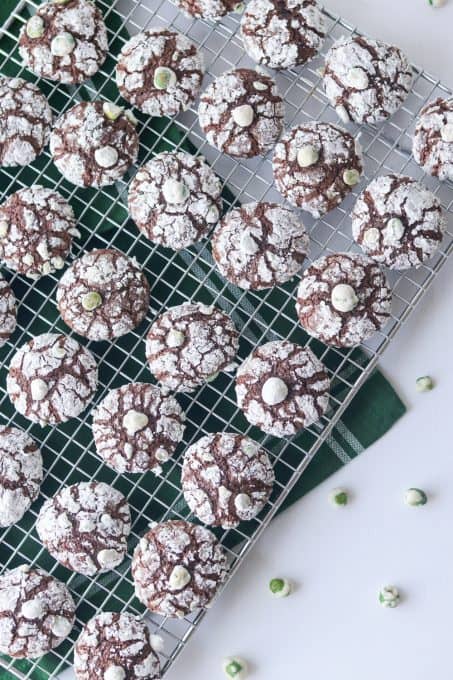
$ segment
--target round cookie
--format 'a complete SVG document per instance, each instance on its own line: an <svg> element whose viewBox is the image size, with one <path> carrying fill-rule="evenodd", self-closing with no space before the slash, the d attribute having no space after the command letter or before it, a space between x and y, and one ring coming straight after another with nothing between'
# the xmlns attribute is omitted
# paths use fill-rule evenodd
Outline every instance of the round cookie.
<svg viewBox="0 0 453 680"><path fill-rule="evenodd" d="M435 253L442 240L447 224L440 203L433 193L420 183L409 177L392 174L374 179L359 197L352 213L352 230L354 239L373 260L392 269L401 270L419 266Z"/></svg>
<svg viewBox="0 0 453 680"><path fill-rule="evenodd" d="M80 236L73 210L67 201L57 192L36 184L13 193L0 207L0 259L11 269L32 279L36 279L63 268L71 248L73 236Z"/></svg>
<svg viewBox="0 0 453 680"><path fill-rule="evenodd" d="M0 527L8 527L19 521L30 507L38 495L43 477L43 466L41 453L35 442L26 432L14 427L0 426Z"/></svg>
<svg viewBox="0 0 453 680"><path fill-rule="evenodd" d="M97 452L110 467L121 473L143 473L150 470L159 475L162 471L162 463L167 462L183 437L185 416L177 400L171 396L167 396L155 385L143 383L131 383L110 391L93 412L93 434Z"/></svg>
<svg viewBox="0 0 453 680"><path fill-rule="evenodd" d="M235 527L242 521L250 521L261 511L271 494L275 478L272 466L266 451L250 438L242 435L230 433L218 433L204 436L186 450L183 463L181 482L185 500L191 510L202 523L227 529Z"/></svg>
<svg viewBox="0 0 453 680"><path fill-rule="evenodd" d="M80 83L90 78L98 71L105 59L108 50L107 31L101 11L91 2L84 0L56 0L41 5L22 29L19 40L19 52L26 66L39 77L67 84Z"/></svg>
<svg viewBox="0 0 453 680"><path fill-rule="evenodd" d="M257 347L241 365L238 369L236 377L236 393L238 405L249 422L263 431L277 437L285 437L293 435L316 422L326 413L329 402L330 381L325 367L309 348L304 348L286 340L269 342Z"/></svg>
<svg viewBox="0 0 453 680"><path fill-rule="evenodd" d="M112 570L124 561L127 548L127 541L131 528L131 520L129 507L124 495L104 482L81 482L63 488L44 503L40 510L36 524L36 530L40 539L53 558L67 568L83 575L90 576Z"/></svg>
<svg viewBox="0 0 453 680"><path fill-rule="evenodd" d="M74 648L74 671L76 680L158 680L160 676L160 667L159 658L153 648L153 639L146 624L138 617L126 612L121 613L111 612L102 612L89 620L82 630Z"/></svg>
<svg viewBox="0 0 453 680"><path fill-rule="evenodd" d="M229 13L234 11L241 12L242 4L236 0L175 0L175 4L181 9L186 16L211 20L217 20Z"/></svg>
<svg viewBox="0 0 453 680"><path fill-rule="evenodd" d="M327 97L341 119L345 123L351 122L373 124L384 121L399 109L407 97L412 85L413 76L412 69L406 57L398 47L357 35L339 38L332 46L326 56L323 84Z"/></svg>
<svg viewBox="0 0 453 680"><path fill-rule="evenodd" d="M45 425L55 425L77 416L88 406L94 396L97 386L98 371L95 359L89 350L79 344L75 339L57 333L45 333L33 338L22 346L14 355L11 361L7 377L7 392L17 411L33 422Z"/></svg>
<svg viewBox="0 0 453 680"><path fill-rule="evenodd" d="M207 236L211 228L218 221L222 204L221 199L222 183L202 157L196 157L184 152L162 152L141 167L130 184L128 200L130 214L142 233L153 242L175 250L180 250L189 246Z"/></svg>
<svg viewBox="0 0 453 680"><path fill-rule="evenodd" d="M241 34L245 50L254 61L270 68L279 69L284 69L303 64L313 57L321 48L324 41L326 28L323 14L316 0L251 0L246 7L241 20Z"/></svg>
<svg viewBox="0 0 453 680"><path fill-rule="evenodd" d="M212 241L212 253L221 274L233 284L245 289L264 289L284 283L294 276L299 270L305 258L309 244L309 239L304 226L299 217L286 207L271 203L250 203L232 210L225 215L216 229Z"/></svg>
<svg viewBox="0 0 453 680"><path fill-rule="evenodd" d="M209 143L224 153L241 158L249 158L267 153L275 144L282 131L284 114L284 103L277 90L274 80L269 76L251 69L242 68L229 71L217 77L201 95L199 109L199 123Z"/></svg>
<svg viewBox="0 0 453 680"><path fill-rule="evenodd" d="M56 298L59 311L65 323L79 334L91 340L112 340L129 332L138 326L146 315L149 305L150 291L148 282L137 262L116 249L96 249L81 256L66 270L58 285Z"/></svg>
<svg viewBox="0 0 453 680"><path fill-rule="evenodd" d="M196 302L183 304L168 309L155 320L151 327L146 340L146 354L151 372L164 387L180 392L191 392L206 382L214 380L218 372L230 370L239 345L238 332L229 316L215 307Z"/></svg>
<svg viewBox="0 0 453 680"><path fill-rule="evenodd" d="M0 652L14 658L36 658L42 656L62 643L71 632L75 619L75 605L67 586L40 568L32 568L25 564L0 574Z"/></svg>
<svg viewBox="0 0 453 680"><path fill-rule="evenodd" d="M57 119L50 138L50 150L55 164L63 176L74 185L85 187L89 186L97 188L113 184L122 177L136 160L138 155L138 137L134 125L128 112L107 102L98 101L82 102L72 107Z"/></svg>
<svg viewBox="0 0 453 680"><path fill-rule="evenodd" d="M8 78L0 75L0 166L7 167L29 165L40 155L49 140L53 118L52 112L47 100L36 85L19 78Z"/></svg>
<svg viewBox="0 0 453 680"><path fill-rule="evenodd" d="M358 345L383 327L389 319L391 308L391 292L384 274L376 263L365 255L354 253L336 253L319 258L304 272L297 293L296 310L301 324L308 333L328 345L339 347L352 347Z"/></svg>
<svg viewBox="0 0 453 680"><path fill-rule="evenodd" d="M197 609L208 607L227 574L227 561L222 547L212 532L205 528L182 520L173 520L157 524L146 534L142 537L135 549L132 561L132 573L137 598L152 612L174 618L181 618Z"/></svg>
<svg viewBox="0 0 453 680"><path fill-rule="evenodd" d="M121 49L116 69L116 82L122 97L141 111L151 116L174 116L188 108L199 94L204 71L204 62L201 54L192 42L185 36L175 31L165 28L151 28L132 37Z"/></svg>
<svg viewBox="0 0 453 680"><path fill-rule="evenodd" d="M453 97L446 99L439 98L422 108L416 122L413 140L413 153L415 161L422 167L425 172L442 180L453 180Z"/></svg>
<svg viewBox="0 0 453 680"><path fill-rule="evenodd" d="M284 197L293 205L307 211L317 218L336 208L359 181L363 170L362 156L360 146L349 133L334 125L322 122L308 122L297 126L288 131L276 146L273 161L274 180L277 188Z"/></svg>
<svg viewBox="0 0 453 680"><path fill-rule="evenodd" d="M15 330L17 324L16 313L16 298L10 286L0 273L0 348L4 345Z"/></svg>

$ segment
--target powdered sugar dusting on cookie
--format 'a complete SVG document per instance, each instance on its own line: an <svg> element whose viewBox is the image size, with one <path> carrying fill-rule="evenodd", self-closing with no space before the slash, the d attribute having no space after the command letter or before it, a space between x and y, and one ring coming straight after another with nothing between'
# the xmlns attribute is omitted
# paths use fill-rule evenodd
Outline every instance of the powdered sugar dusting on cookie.
<svg viewBox="0 0 453 680"><path fill-rule="evenodd" d="M10 286L0 273L0 348L4 345L15 330L17 322L16 313L16 298Z"/></svg>
<svg viewBox="0 0 453 680"><path fill-rule="evenodd" d="M175 0L175 3L187 16L192 17L216 20L230 12L234 11L239 4L236 0Z"/></svg>
<svg viewBox="0 0 453 680"><path fill-rule="evenodd" d="M417 120L413 140L413 153L415 160L423 169L427 173L437 177L441 180L453 180L453 98L447 99L438 99L430 103L421 110ZM452 129L452 135L444 134Z"/></svg>

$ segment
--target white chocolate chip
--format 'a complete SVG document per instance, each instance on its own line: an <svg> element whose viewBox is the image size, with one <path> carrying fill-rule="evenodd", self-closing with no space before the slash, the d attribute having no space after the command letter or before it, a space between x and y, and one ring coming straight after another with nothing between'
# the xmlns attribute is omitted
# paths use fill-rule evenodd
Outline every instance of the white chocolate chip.
<svg viewBox="0 0 453 680"><path fill-rule="evenodd" d="M126 117L133 126L137 125L138 121L134 114L133 113L130 109L126 109L124 113Z"/></svg>
<svg viewBox="0 0 453 680"><path fill-rule="evenodd" d="M250 508L251 504L251 501L250 496L244 493L239 493L235 498L234 503L235 507L238 512L242 512L245 511Z"/></svg>
<svg viewBox="0 0 453 680"><path fill-rule="evenodd" d="M47 261L42 264L41 269L43 275L46 275L50 273L52 269L50 262Z"/></svg>
<svg viewBox="0 0 453 680"><path fill-rule="evenodd" d="M364 232L363 237L363 242L366 246L370 248L376 248L379 244L379 238L380 234L379 230L375 227L371 227Z"/></svg>
<svg viewBox="0 0 453 680"><path fill-rule="evenodd" d="M45 611L43 604L39 599L35 598L35 599L30 600L23 603L21 609L21 615L28 619L36 619L42 617Z"/></svg>
<svg viewBox="0 0 453 680"><path fill-rule="evenodd" d="M73 52L75 48L76 43L74 38L71 34L67 32L62 33L57 35L52 39L50 48L52 55L59 57L67 56Z"/></svg>
<svg viewBox="0 0 453 680"><path fill-rule="evenodd" d="M209 224L213 224L217 222L219 218L219 210L216 205L212 205L209 209L207 214L206 217L206 222Z"/></svg>
<svg viewBox="0 0 453 680"><path fill-rule="evenodd" d="M164 643L164 639L159 635L153 633L150 637L150 641L152 649L157 653L161 653L163 652L165 647Z"/></svg>
<svg viewBox="0 0 453 680"><path fill-rule="evenodd" d="M441 137L444 142L451 143L453 142L453 123L446 123L442 128L440 132L441 136Z"/></svg>
<svg viewBox="0 0 453 680"><path fill-rule="evenodd" d="M172 87L176 84L177 78L176 73L171 69L167 67L160 66L155 69L154 74L153 82L155 87L160 90L164 90L168 89Z"/></svg>
<svg viewBox="0 0 453 680"><path fill-rule="evenodd" d="M134 450L133 446L129 443L126 443L124 446L124 453L126 457L126 458L131 459L133 455L134 451Z"/></svg>
<svg viewBox="0 0 453 680"><path fill-rule="evenodd" d="M257 242L253 238L249 231L245 230L241 236L240 243L240 247L241 251L247 255L254 255L259 249Z"/></svg>
<svg viewBox="0 0 453 680"><path fill-rule="evenodd" d="M113 549L102 549L97 555L97 559L101 567L107 569L111 569L117 565L121 562L123 558L123 554Z"/></svg>
<svg viewBox="0 0 453 680"><path fill-rule="evenodd" d="M52 355L56 358L62 358L66 355L66 351L64 348L57 345L54 345L51 351Z"/></svg>
<svg viewBox="0 0 453 680"><path fill-rule="evenodd" d="M66 618L62 616L56 616L52 624L51 623L51 628L52 632L55 636L64 638L68 636L72 629L72 622Z"/></svg>
<svg viewBox="0 0 453 680"><path fill-rule="evenodd" d="M9 225L7 224L9 223L4 220L0 221L0 238L4 238L8 233Z"/></svg>
<svg viewBox="0 0 453 680"><path fill-rule="evenodd" d="M107 146L96 149L94 156L96 162L100 167L104 168L108 168L113 167L117 163L119 156L117 151L114 147L110 146Z"/></svg>
<svg viewBox="0 0 453 680"><path fill-rule="evenodd" d="M165 199L168 203L180 204L185 202L189 195L189 191L187 187L184 183L173 178L170 178L165 181L162 188L162 192Z"/></svg>
<svg viewBox="0 0 453 680"><path fill-rule="evenodd" d="M127 412L123 418L123 426L126 430L128 435L132 436L139 431L143 429L147 426L148 422L148 416L145 414L132 409Z"/></svg>
<svg viewBox="0 0 453 680"><path fill-rule="evenodd" d="M172 348L180 346L184 343L185 338L185 334L183 332L176 329L171 329L168 333L166 337L166 342L167 346Z"/></svg>
<svg viewBox="0 0 453 680"><path fill-rule="evenodd" d="M63 258L60 256L56 256L51 259L51 264L58 270L63 268L65 263Z"/></svg>
<svg viewBox="0 0 453 680"><path fill-rule="evenodd" d="M106 670L104 674L104 680L124 680L126 677L126 673L122 667L115 665L110 665Z"/></svg>
<svg viewBox="0 0 453 680"><path fill-rule="evenodd" d="M117 120L124 110L123 107L118 106L111 102L103 102L103 112L106 117L110 120Z"/></svg>
<svg viewBox="0 0 453 680"><path fill-rule="evenodd" d="M254 81L253 84L254 89L258 91L264 91L268 89L268 88L267 84L260 81Z"/></svg>
<svg viewBox="0 0 453 680"><path fill-rule="evenodd" d="M391 218L387 223L385 228L384 235L384 239L386 243L393 244L398 244L403 236L405 231L404 226L400 218Z"/></svg>
<svg viewBox="0 0 453 680"><path fill-rule="evenodd" d="M271 377L266 380L262 388L262 398L265 403L269 405L275 405L280 403L285 400L288 394L288 388L285 382L281 378L275 377Z"/></svg>
<svg viewBox="0 0 453 680"><path fill-rule="evenodd" d="M191 579L191 575L185 567L181 565L176 565L173 569L170 575L169 580L169 586L171 590L179 590L185 587L189 583Z"/></svg>
<svg viewBox="0 0 453 680"><path fill-rule="evenodd" d="M360 180L360 173L355 169L346 169L343 173L343 180L346 185L351 186L355 186Z"/></svg>
<svg viewBox="0 0 453 680"><path fill-rule="evenodd" d="M368 88L369 82L368 76L366 72L362 68L358 67L354 67L349 70L347 77L347 81L348 85L358 90L364 90Z"/></svg>
<svg viewBox="0 0 453 680"><path fill-rule="evenodd" d="M32 380L30 384L30 390L32 399L36 401L42 400L47 394L48 390L48 386L46 382L39 378L35 378L37 379Z"/></svg>
<svg viewBox="0 0 453 680"><path fill-rule="evenodd" d="M356 306L358 302L357 296L353 288L348 284L338 284L332 289L331 298L332 306L337 310L341 312L348 312L353 310Z"/></svg>
<svg viewBox="0 0 453 680"><path fill-rule="evenodd" d="M234 108L232 112L232 116L235 123L241 127L246 127L250 126L253 121L254 117L254 112L252 107L248 104L244 104Z"/></svg>
<svg viewBox="0 0 453 680"><path fill-rule="evenodd" d="M26 25L26 33L29 38L33 39L38 38L43 36L44 32L44 21L39 15L35 15L29 19Z"/></svg>
<svg viewBox="0 0 453 680"><path fill-rule="evenodd" d="M168 452L165 449L161 448L156 451L155 456L156 460L160 462L165 462L169 460L169 456Z"/></svg>
<svg viewBox="0 0 453 680"><path fill-rule="evenodd" d="M300 167L308 167L318 162L319 156L319 151L311 145L304 145L298 150L297 157L297 161Z"/></svg>

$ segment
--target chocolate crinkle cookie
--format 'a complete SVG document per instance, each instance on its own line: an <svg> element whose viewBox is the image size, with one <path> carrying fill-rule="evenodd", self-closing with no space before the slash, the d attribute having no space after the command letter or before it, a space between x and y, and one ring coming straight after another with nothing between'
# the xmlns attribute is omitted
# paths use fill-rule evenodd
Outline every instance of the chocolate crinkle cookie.
<svg viewBox="0 0 453 680"><path fill-rule="evenodd" d="M19 40L19 52L26 66L38 76L66 84L80 83L90 78L98 71L105 59L108 50L107 31L101 11L92 2L85 0L54 0L38 7L36 14L31 17L23 28Z"/></svg>
<svg viewBox="0 0 453 680"><path fill-rule="evenodd" d="M224 73L217 77L201 95L199 109L199 123L209 142L224 153L237 157L248 158L266 154L274 145L283 130L284 104L273 79L267 75L251 69L241 68Z"/></svg>
<svg viewBox="0 0 453 680"><path fill-rule="evenodd" d="M133 120L128 112L110 103L97 100L92 102L82 102L72 107L58 118L50 138L50 150L55 164L63 176L74 185L85 187L89 186L97 188L113 184L122 177L136 160L138 153L138 137Z"/></svg>
<svg viewBox="0 0 453 680"><path fill-rule="evenodd" d="M352 229L354 239L373 260L392 269L401 270L419 266L434 254L442 240L447 224L440 203L433 193L420 183L410 177L393 174L376 178L368 186L357 201L352 214Z"/></svg>
<svg viewBox="0 0 453 680"><path fill-rule="evenodd" d="M0 273L0 348L4 345L15 330L17 324L16 309L16 298L10 286Z"/></svg>
<svg viewBox="0 0 453 680"><path fill-rule="evenodd" d="M191 392L206 382L215 379L218 372L232 369L239 342L238 332L229 316L214 306L188 302L171 308L159 316L151 326L146 342L146 354L151 372L164 387L180 392Z"/></svg>
<svg viewBox="0 0 453 680"><path fill-rule="evenodd" d="M217 20L231 12L238 11L238 12L242 11L242 4L237 0L175 0L175 3L187 16L211 20Z"/></svg>
<svg viewBox="0 0 453 680"><path fill-rule="evenodd" d="M32 279L36 279L63 268L71 248L73 236L80 236L73 210L67 201L57 192L39 185L32 185L31 187L22 189L12 194L0 207L0 259L10 268Z"/></svg>
<svg viewBox="0 0 453 680"><path fill-rule="evenodd" d="M299 217L291 210L281 205L270 203L251 203L232 210L225 215L216 229L212 241L213 256L220 271L231 283L245 289L264 289L284 283L294 276L300 268L305 258L310 240Z"/></svg>
<svg viewBox="0 0 453 680"><path fill-rule="evenodd" d="M155 243L176 250L181 250L206 237L210 230L218 221L221 208L221 195L222 183L211 168L202 157L179 151L160 153L142 167L137 173L131 183L128 198L129 210L132 218L145 236Z"/></svg>
<svg viewBox="0 0 453 680"><path fill-rule="evenodd" d="M11 526L20 520L38 496L43 476L42 456L40 450L32 438L25 432L14 427L0 426L0 527Z"/></svg>
<svg viewBox="0 0 453 680"><path fill-rule="evenodd" d="M318 218L337 207L360 180L363 169L362 155L360 145L348 132L332 124L321 122L308 122L295 127L285 134L276 146L273 161L274 180L277 188L284 197L293 205L311 213L313 217Z"/></svg>
<svg viewBox="0 0 453 680"><path fill-rule="evenodd" d="M165 28L152 28L132 37L122 48L116 69L116 79L119 90L124 99L146 114L153 116L174 116L188 108L199 94L204 71L204 62L201 54L192 42L185 36L175 31Z"/></svg>
<svg viewBox="0 0 453 680"><path fill-rule="evenodd" d="M86 408L93 398L97 388L98 374L96 362L91 352L72 338L57 333L46 333L35 337L20 348L14 355L11 361L7 378L7 392L16 410L33 422L45 425L55 425L77 416Z"/></svg>
<svg viewBox="0 0 453 680"><path fill-rule="evenodd" d="M440 179L453 181L453 97L448 99L439 98L422 108L417 119L413 140L413 153L415 160L423 169L427 173Z"/></svg>
<svg viewBox="0 0 453 680"><path fill-rule="evenodd" d="M152 636L147 626L140 618L129 613L102 612L89 620L82 630L74 648L74 672L77 680L158 680L160 676L160 665L158 656L153 645L154 639L159 636Z"/></svg>
<svg viewBox="0 0 453 680"><path fill-rule="evenodd" d="M14 658L36 658L42 656L62 643L71 632L75 619L75 605L67 586L40 568L32 568L25 564L3 573L0 577L0 652Z"/></svg>
<svg viewBox="0 0 453 680"><path fill-rule="evenodd" d="M320 49L324 41L326 28L323 14L316 0L251 0L246 7L241 22L241 34L245 50L254 61L265 66L276 69L284 69L303 64L313 57Z"/></svg>
<svg viewBox="0 0 453 680"><path fill-rule="evenodd" d="M218 433L204 436L187 449L184 456L181 481L184 497L189 507L202 523L227 529L235 527L242 521L250 521L262 510L272 491L274 480L274 473L267 452L247 436L230 433Z"/></svg>
<svg viewBox="0 0 453 680"><path fill-rule="evenodd" d="M304 272L298 289L296 309L301 324L308 333L326 344L341 347L352 347L358 345L383 327L389 319L391 308L391 292L384 274L376 263L365 255L353 253L337 253L319 258Z"/></svg>
<svg viewBox="0 0 453 680"><path fill-rule="evenodd" d="M40 511L36 524L36 530L44 546L57 561L67 568L87 576L112 570L124 560L127 548L127 540L131 527L131 520L129 506L123 494L103 482L81 482L63 488L51 498L45 502Z"/></svg>
<svg viewBox="0 0 453 680"><path fill-rule="evenodd" d="M277 437L285 437L293 435L316 422L326 413L329 402L330 381L325 367L309 348L304 348L286 340L269 342L256 348L238 369L236 377L236 393L238 405L249 422L263 431Z"/></svg>
<svg viewBox="0 0 453 680"><path fill-rule="evenodd" d="M170 457L183 437L185 416L180 405L174 397L165 395L156 385L141 383L132 383L110 391L93 413L93 434L97 451L109 466L121 473L143 473L151 469L155 474L161 474L163 465Z"/></svg>
<svg viewBox="0 0 453 680"><path fill-rule="evenodd" d="M406 57L398 47L356 35L348 37L343 37L336 41L327 53L323 81L326 95L342 121L346 123L351 122L372 124L384 121L399 109L407 97L411 88L413 77L412 69Z"/></svg>
<svg viewBox="0 0 453 680"><path fill-rule="evenodd" d="M146 315L149 305L150 291L148 282L137 261L128 257L117 249L96 249L85 254L73 262L63 275L57 287L57 305L63 319L67 325L81 335L91 340L112 340L129 332L138 326Z"/></svg>
<svg viewBox="0 0 453 680"><path fill-rule="evenodd" d="M182 520L173 520L157 524L140 540L134 552L132 563L132 573L137 598L152 612L174 618L181 618L197 609L208 607L227 574L227 561L222 547L212 532L205 528Z"/></svg>
<svg viewBox="0 0 453 680"><path fill-rule="evenodd" d="M0 75L0 166L6 167L27 165L33 162L41 153L49 140L53 118L52 112L47 100L36 85L19 78L8 78Z"/></svg>

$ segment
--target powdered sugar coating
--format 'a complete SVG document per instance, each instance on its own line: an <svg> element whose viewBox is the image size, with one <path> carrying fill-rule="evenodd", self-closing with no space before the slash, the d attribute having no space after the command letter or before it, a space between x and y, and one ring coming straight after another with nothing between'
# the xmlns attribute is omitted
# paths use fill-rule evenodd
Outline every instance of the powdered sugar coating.
<svg viewBox="0 0 453 680"><path fill-rule="evenodd" d="M33 279L39 278L62 268L71 248L73 236L80 236L72 208L66 200L57 192L40 185L32 185L31 187L22 189L10 195L0 207L0 259L10 268Z"/></svg>
<svg viewBox="0 0 453 680"><path fill-rule="evenodd" d="M341 38L332 45L326 57L324 78L323 83L327 97L344 123L351 121L372 124L382 122L395 113L407 98L412 85L413 76L412 69L406 57L398 47L360 36L356 35Z"/></svg>
<svg viewBox="0 0 453 680"><path fill-rule="evenodd" d="M272 491L274 480L274 472L266 451L250 438L245 436L231 433L219 433L204 436L187 449L184 456L181 483L185 499L192 512L205 524L222 527L226 529L237 526L241 521L250 521L262 510Z"/></svg>
<svg viewBox="0 0 453 680"><path fill-rule="evenodd" d="M225 579L227 572L226 557L222 547L212 532L205 528L182 520L173 520L158 524L142 537L134 552L132 563L132 574L135 585L136 596L152 612L173 618L182 617L197 609L208 607L218 588ZM182 568L185 572L187 582L181 588L173 584L172 575L175 568Z"/></svg>
<svg viewBox="0 0 453 680"><path fill-rule="evenodd" d="M241 22L241 34L245 50L255 62L276 69L284 69L303 64L314 56L321 49L325 35L325 21L321 10L316 0L250 0L244 12Z"/></svg>
<svg viewBox="0 0 453 680"><path fill-rule="evenodd" d="M237 0L175 0L175 4L189 17L201 18L213 20L216 20L229 13L235 11L236 8L239 8L239 4Z"/></svg>
<svg viewBox="0 0 453 680"><path fill-rule="evenodd" d="M146 354L150 370L165 387L180 392L189 392L194 390L205 382L214 379L218 372L228 369L234 360L238 347L238 332L229 316L213 306L207 306L201 303L186 303L170 308L156 319L149 331L146 342Z"/></svg>
<svg viewBox="0 0 453 680"><path fill-rule="evenodd" d="M39 6L35 16L42 20L42 34L37 37L30 37L27 31L27 23L22 29L19 40L19 52L26 66L38 76L66 84L80 83L90 78L97 72L104 61L108 50L107 32L101 11L91 2L84 0L69 0L65 2L48 2ZM61 56L57 55L53 45L56 36L72 36L72 49ZM37 22L36 18L32 17L32 22Z"/></svg>
<svg viewBox="0 0 453 680"><path fill-rule="evenodd" d="M225 215L216 229L212 241L213 256L220 271L230 282L244 289L264 289L286 282L298 272L305 258L309 244L309 239L304 226L297 215L286 207L271 203L250 203L232 210Z"/></svg>
<svg viewBox="0 0 453 680"><path fill-rule="evenodd" d="M116 70L116 81L121 94L126 100L148 115L155 116L174 116L187 109L197 96L200 89L204 71L204 62L201 54L192 42L185 36L175 31L165 28L151 28L132 37L121 49ZM157 87L155 81L158 70L162 68L170 69L173 74L171 82L164 88Z"/></svg>
<svg viewBox="0 0 453 680"><path fill-rule="evenodd" d="M453 180L453 141L446 141L449 137L445 136L445 130L453 129L453 97L448 99L439 98L422 108L416 122L413 140L413 153L415 161L422 167L425 172L442 180ZM453 140L453 132L450 138Z"/></svg>
<svg viewBox="0 0 453 680"><path fill-rule="evenodd" d="M42 457L39 449L33 439L25 432L14 427L0 426L0 527L6 527L14 524L21 519L38 495L43 477Z"/></svg>
<svg viewBox="0 0 453 680"><path fill-rule="evenodd" d="M17 324L16 313L16 298L10 286L0 273L0 348L4 345L15 330Z"/></svg>
<svg viewBox="0 0 453 680"><path fill-rule="evenodd" d="M65 322L79 334L92 340L111 340L129 332L139 325L148 311L150 291L148 282L137 261L128 257L117 249L97 249L86 253L72 263L71 267L66 270L58 285L56 297L58 308ZM93 309L87 309L87 297L94 293L100 296L99 304Z"/></svg>
<svg viewBox="0 0 453 680"><path fill-rule="evenodd" d="M184 152L162 152L141 167L130 184L128 200L130 214L140 230L149 239L164 246L177 250L183 249L204 238L212 227L218 220L221 208L221 195L222 183L202 157L196 157ZM164 192L169 182L173 180L183 185L180 190L183 196L169 201Z"/></svg>
<svg viewBox="0 0 453 680"><path fill-rule="evenodd" d="M107 680L112 668L118 668L118 677L122 677L127 680L157 680L160 676L160 666L159 659L152 646L150 632L145 623L138 617L126 612L119 613L113 612L102 612L89 620L82 630L74 649L74 672L77 680ZM124 676L120 673L122 669Z"/></svg>
<svg viewBox="0 0 453 680"><path fill-rule="evenodd" d="M121 178L138 157L138 136L133 125L123 111L115 120L108 119L103 111L103 102L98 100L93 102L82 102L75 105L59 117L55 124L50 140L50 150L55 164L64 177L70 182L78 186L91 186L97 188L112 184ZM108 165L99 163L99 153L107 150L113 156Z"/></svg>
<svg viewBox="0 0 453 680"><path fill-rule="evenodd" d="M75 417L84 410L92 399L97 388L97 364L92 354L72 338L57 333L46 333L35 337L20 348L12 358L7 377L7 392L16 409L23 415L32 421L44 425L55 425ZM42 385L44 390L38 394Z"/></svg>
<svg viewBox="0 0 453 680"><path fill-rule="evenodd" d="M277 188L284 197L293 205L307 211L317 218L337 207L354 186L345 182L344 173L351 170L358 173L358 181L363 169L362 156L360 146L348 132L332 124L321 122L308 122L294 127L285 134L275 148L273 163L274 180ZM298 152L305 147L311 147L317 156L317 160L307 167L301 167L298 161Z"/></svg>
<svg viewBox="0 0 453 680"><path fill-rule="evenodd" d="M433 255L441 242L447 225L440 203L433 193L420 183L409 177L391 174L374 179L359 197L352 213L352 230L354 239L370 257L377 262L393 269L401 270L419 266ZM394 219L401 224L400 233L396 233L392 226Z"/></svg>
<svg viewBox="0 0 453 680"><path fill-rule="evenodd" d="M297 294L296 310L301 324L308 333L326 344L341 347L350 347L358 345L384 326L389 318L391 307L391 292L384 274L373 260L364 255L353 253L337 253L320 258L304 271ZM332 302L332 292L335 286L343 284L351 286L355 293L357 300L355 307L350 311L342 312L335 308Z"/></svg>
<svg viewBox="0 0 453 680"><path fill-rule="evenodd" d="M127 542L131 527L131 520L129 506L123 494L103 482L81 482L63 488L43 504L36 523L36 530L45 547L55 559L69 569L88 576L108 571L121 564L126 554Z"/></svg>
<svg viewBox="0 0 453 680"><path fill-rule="evenodd" d="M75 604L65 584L59 581L39 568L32 569L25 564L5 572L0 576L0 653L16 658L37 658L58 646L70 634L75 618Z"/></svg>
<svg viewBox="0 0 453 680"><path fill-rule="evenodd" d="M47 100L36 85L19 78L8 78L0 75L0 165L4 167L19 166L24 166L32 163L48 143L53 118L51 110Z"/></svg>
<svg viewBox="0 0 453 680"><path fill-rule="evenodd" d="M221 151L232 156L246 158L265 154L274 146L283 128L284 104L273 79L267 75L250 69L241 68L229 71L217 77L206 89L201 96L199 108L199 123L209 142ZM240 125L235 118L235 113L241 107L247 107L248 111L253 117L250 124Z"/></svg>

